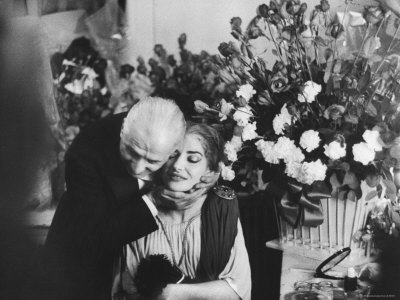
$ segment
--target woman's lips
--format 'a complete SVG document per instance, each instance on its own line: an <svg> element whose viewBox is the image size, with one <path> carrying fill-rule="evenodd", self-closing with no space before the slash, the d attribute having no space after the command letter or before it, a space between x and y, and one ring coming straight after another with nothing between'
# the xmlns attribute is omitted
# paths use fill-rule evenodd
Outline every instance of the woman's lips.
<svg viewBox="0 0 400 300"><path fill-rule="evenodd" d="M172 173L170 173L170 179L174 181L182 181L187 179L187 178L178 173L174 172Z"/></svg>

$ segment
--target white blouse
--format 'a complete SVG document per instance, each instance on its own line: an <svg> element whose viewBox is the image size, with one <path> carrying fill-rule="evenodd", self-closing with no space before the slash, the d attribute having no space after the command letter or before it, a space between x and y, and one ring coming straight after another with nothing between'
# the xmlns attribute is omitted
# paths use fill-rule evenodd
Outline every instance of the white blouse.
<svg viewBox="0 0 400 300"><path fill-rule="evenodd" d="M140 239L126 246L127 259L127 269L123 275L123 284L125 292L134 295L136 291L133 280L138 266L142 259L151 255L160 254L165 254L172 263L174 255L177 262L179 262L185 247L185 254L181 262L178 266L185 275L195 279L197 266L200 258L201 244L201 219L199 214L193 218L187 221L177 224L171 223L167 223L156 218L159 229ZM224 270L220 273L218 279L226 281L235 292L239 295L241 299L251 300L251 274L249 261L240 221L238 221L238 232L233 246L231 252L230 258ZM113 294L119 289L120 276L119 267L116 265L114 272ZM174 253L173 255L168 240L169 238Z"/></svg>

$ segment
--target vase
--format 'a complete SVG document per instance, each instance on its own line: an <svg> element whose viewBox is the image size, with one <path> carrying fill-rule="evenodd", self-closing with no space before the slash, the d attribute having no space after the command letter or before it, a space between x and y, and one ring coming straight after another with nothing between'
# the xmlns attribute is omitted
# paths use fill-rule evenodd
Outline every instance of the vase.
<svg viewBox="0 0 400 300"><path fill-rule="evenodd" d="M372 241L365 242L353 239L356 232L365 227L368 213L368 206L365 197L360 198L362 199L355 200L331 198L322 199L321 202L323 210L324 219L321 225L314 227L299 225L295 227L286 222L284 217L280 215L276 205L275 208L278 216L279 240L267 243L268 246L286 251L293 251L301 255L319 260L323 260L337 251L346 247L350 247L352 251L352 263L356 260L358 265L370 259L375 253Z"/></svg>

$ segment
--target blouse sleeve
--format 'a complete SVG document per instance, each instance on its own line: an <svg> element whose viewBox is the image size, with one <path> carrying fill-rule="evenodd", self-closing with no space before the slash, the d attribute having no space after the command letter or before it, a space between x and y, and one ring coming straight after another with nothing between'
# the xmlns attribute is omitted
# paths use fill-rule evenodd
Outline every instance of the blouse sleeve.
<svg viewBox="0 0 400 300"><path fill-rule="evenodd" d="M251 273L248 255L244 240L243 233L241 225L240 220L238 220L238 231L231 253L230 258L225 268L219 276L219 279L225 280L238 295L244 300L251 300Z"/></svg>

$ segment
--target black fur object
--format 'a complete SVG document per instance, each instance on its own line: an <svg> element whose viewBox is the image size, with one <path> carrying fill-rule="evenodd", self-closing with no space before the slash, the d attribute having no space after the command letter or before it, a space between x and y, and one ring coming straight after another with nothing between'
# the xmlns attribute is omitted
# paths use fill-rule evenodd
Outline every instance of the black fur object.
<svg viewBox="0 0 400 300"><path fill-rule="evenodd" d="M155 298L162 293L162 291L168 284L173 283L177 283L181 279L183 275L179 269L172 264L164 254L160 254L156 255L152 255L142 260L139 265L137 271L134 281L138 291L142 296L151 298Z"/></svg>

